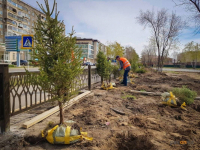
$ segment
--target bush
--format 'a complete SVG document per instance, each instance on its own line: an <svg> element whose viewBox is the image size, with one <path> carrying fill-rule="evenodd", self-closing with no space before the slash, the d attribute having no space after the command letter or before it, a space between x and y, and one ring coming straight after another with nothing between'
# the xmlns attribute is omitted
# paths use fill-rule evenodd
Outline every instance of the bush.
<svg viewBox="0 0 200 150"><path fill-rule="evenodd" d="M124 72L123 70L119 71L119 68L121 68L117 65L113 65L112 68L112 74L114 75L114 79L116 79L118 77L122 76Z"/></svg>
<svg viewBox="0 0 200 150"><path fill-rule="evenodd" d="M136 71L138 68L138 64L136 63L132 63L131 65L131 69L133 72L137 72Z"/></svg>
<svg viewBox="0 0 200 150"><path fill-rule="evenodd" d="M136 71L136 73L146 73L146 70L143 68L138 68Z"/></svg>
<svg viewBox="0 0 200 150"><path fill-rule="evenodd" d="M180 100L181 104L184 102L189 105L190 103L191 105L194 101L194 99L197 95L197 94L196 92L189 89L185 87L181 87L183 88L174 88L172 91L175 96Z"/></svg>

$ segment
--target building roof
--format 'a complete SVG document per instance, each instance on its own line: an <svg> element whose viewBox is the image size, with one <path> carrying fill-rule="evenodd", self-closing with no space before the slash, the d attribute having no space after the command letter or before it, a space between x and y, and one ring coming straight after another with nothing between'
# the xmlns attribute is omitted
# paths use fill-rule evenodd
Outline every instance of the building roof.
<svg viewBox="0 0 200 150"><path fill-rule="evenodd" d="M27 5L40 13L43 13L41 14L45 15L42 11L32 6L26 2L25 2L21 0L20 1L20 3L25 3L23 4Z"/></svg>
<svg viewBox="0 0 200 150"><path fill-rule="evenodd" d="M89 38L85 38L77 37L76 41L77 40L86 41L86 40L90 40L94 42L98 42L101 43L101 42L95 39Z"/></svg>

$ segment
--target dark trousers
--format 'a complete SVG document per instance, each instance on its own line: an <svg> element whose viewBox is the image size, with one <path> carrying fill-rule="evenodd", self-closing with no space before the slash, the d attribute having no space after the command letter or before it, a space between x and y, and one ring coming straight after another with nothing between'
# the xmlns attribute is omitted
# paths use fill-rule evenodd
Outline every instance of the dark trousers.
<svg viewBox="0 0 200 150"><path fill-rule="evenodd" d="M126 87L127 86L127 82L128 72L131 70L125 70L124 72L123 83Z"/></svg>

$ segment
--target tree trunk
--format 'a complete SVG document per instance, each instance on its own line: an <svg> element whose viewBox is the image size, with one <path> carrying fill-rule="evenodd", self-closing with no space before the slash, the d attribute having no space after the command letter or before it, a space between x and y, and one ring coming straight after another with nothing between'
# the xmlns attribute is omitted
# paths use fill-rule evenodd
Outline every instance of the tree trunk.
<svg viewBox="0 0 200 150"><path fill-rule="evenodd" d="M60 113L60 124L64 124L64 120L63 111L63 105L60 101L59 103Z"/></svg>
<svg viewBox="0 0 200 150"><path fill-rule="evenodd" d="M103 84L103 77L101 75L101 84Z"/></svg>

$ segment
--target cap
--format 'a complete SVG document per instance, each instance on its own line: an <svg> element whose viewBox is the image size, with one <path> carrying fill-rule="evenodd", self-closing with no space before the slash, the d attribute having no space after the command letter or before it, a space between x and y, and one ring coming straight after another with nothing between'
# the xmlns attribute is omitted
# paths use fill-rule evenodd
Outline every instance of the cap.
<svg viewBox="0 0 200 150"><path fill-rule="evenodd" d="M118 56L116 56L116 59L120 57Z"/></svg>

